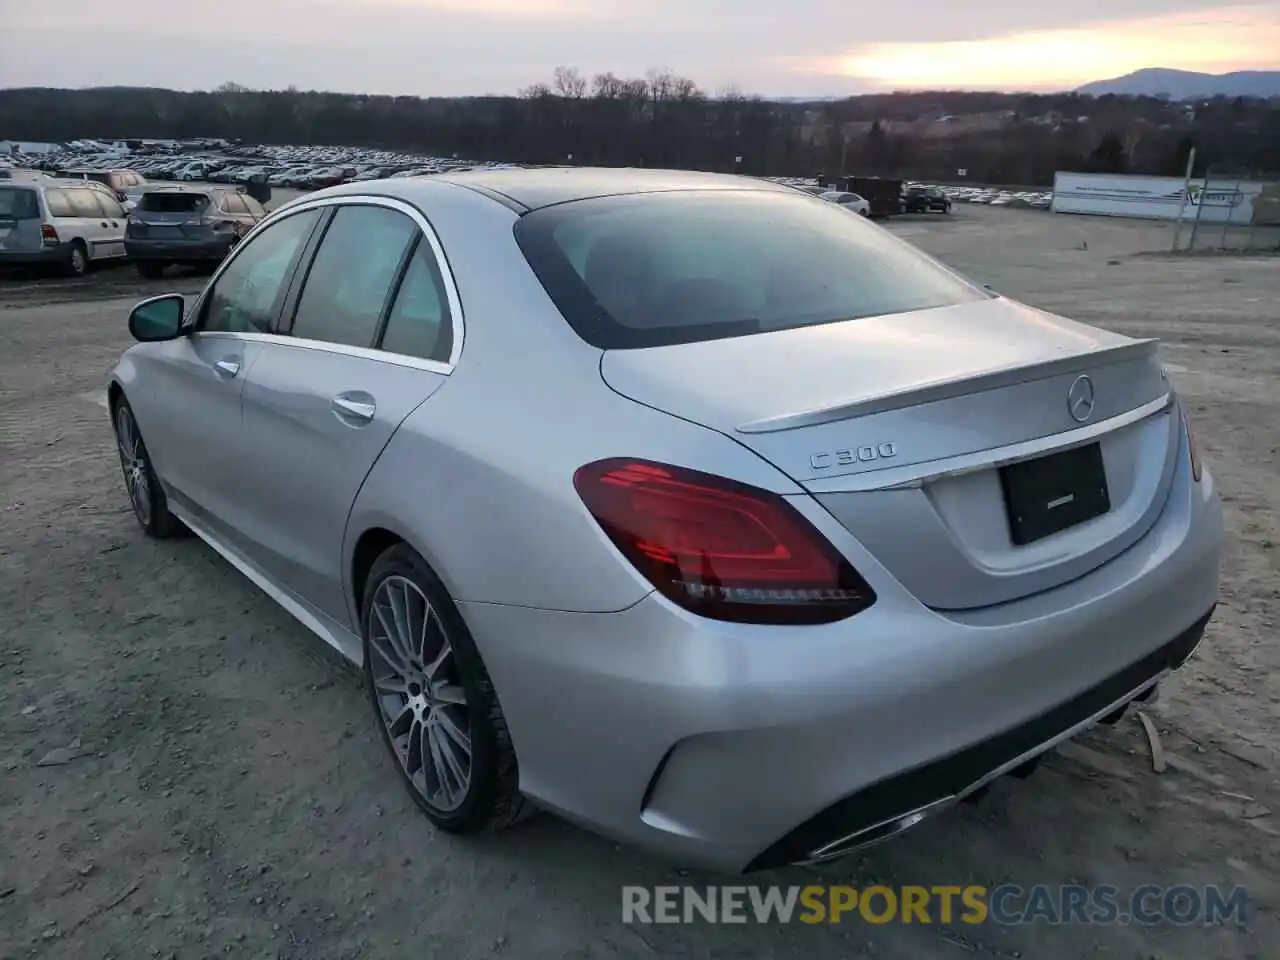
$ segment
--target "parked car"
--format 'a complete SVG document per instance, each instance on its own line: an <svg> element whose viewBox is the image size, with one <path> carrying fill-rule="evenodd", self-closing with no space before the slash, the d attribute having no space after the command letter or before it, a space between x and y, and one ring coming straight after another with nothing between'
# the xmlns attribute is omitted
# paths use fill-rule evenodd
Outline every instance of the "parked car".
<svg viewBox="0 0 1280 960"><path fill-rule="evenodd" d="M951 209L951 201L940 188L931 186L917 185L911 185L906 188L903 195L904 199L903 206L904 212L911 213L927 213L931 212L950 213Z"/></svg>
<svg viewBox="0 0 1280 960"><path fill-rule="evenodd" d="M119 202L128 210L132 209L148 186L146 179L135 171L127 169L96 170L92 169L73 169L59 172L58 176L65 179L89 180L102 184L111 190Z"/></svg>
<svg viewBox="0 0 1280 960"><path fill-rule="evenodd" d="M512 823L536 804L686 863L737 871L829 859L900 832L1008 772L1023 774L1065 737L1118 714L1191 656L1217 600L1222 520L1217 494L1154 344L1059 318L986 291L862 219L760 179L652 170L547 169L474 172L346 185L285 204L243 240L192 304L173 294L141 302L128 319L136 340L112 373L108 395L128 495L140 528L154 537L192 531L363 671L372 717L402 781L433 823L455 833Z"/></svg>
<svg viewBox="0 0 1280 960"><path fill-rule="evenodd" d="M127 224L126 245L128 256L134 260L141 275L148 278L158 278L167 266L175 264L217 264L267 213L255 198L240 190L213 187L169 186L150 189L142 195Z"/></svg>
<svg viewBox="0 0 1280 960"><path fill-rule="evenodd" d="M832 191L828 190L820 194L821 198L838 205L852 212L864 217L869 217L871 212L871 205L867 200L858 194L846 191Z"/></svg>
<svg viewBox="0 0 1280 960"><path fill-rule="evenodd" d="M0 185L0 264L55 264L71 277L87 273L91 263L125 257L124 241L126 214L121 204L107 191L78 181L33 176L26 180L13 179Z"/></svg>

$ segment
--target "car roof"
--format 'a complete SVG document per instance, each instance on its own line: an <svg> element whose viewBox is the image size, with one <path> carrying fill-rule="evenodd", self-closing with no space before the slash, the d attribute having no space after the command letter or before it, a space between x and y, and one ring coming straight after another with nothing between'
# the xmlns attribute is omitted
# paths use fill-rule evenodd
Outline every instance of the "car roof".
<svg viewBox="0 0 1280 960"><path fill-rule="evenodd" d="M60 188L70 188L87 189L110 193L110 191L101 184L94 181L87 181L75 178L61 178L51 177L42 181L33 181L33 185L49 188L53 187Z"/></svg>
<svg viewBox="0 0 1280 960"><path fill-rule="evenodd" d="M166 185L160 185L148 186L143 195L182 193L205 195L210 195L218 193L243 192L229 187L222 187L210 185L180 185L174 184Z"/></svg>
<svg viewBox="0 0 1280 960"><path fill-rule="evenodd" d="M430 174L430 178L471 188L494 199L519 207L524 212L556 204L591 198L629 194L689 190L765 190L788 193L794 192L790 186L750 177L705 172L622 168L549 167L483 170Z"/></svg>

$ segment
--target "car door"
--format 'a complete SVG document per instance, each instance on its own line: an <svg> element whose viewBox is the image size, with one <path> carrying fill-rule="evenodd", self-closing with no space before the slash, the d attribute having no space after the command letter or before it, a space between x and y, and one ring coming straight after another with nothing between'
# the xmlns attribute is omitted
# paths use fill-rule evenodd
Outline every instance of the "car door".
<svg viewBox="0 0 1280 960"><path fill-rule="evenodd" d="M175 340L146 346L138 355L139 381L149 387L146 396L131 400L158 473L172 500L222 539L243 545L244 500L253 493L243 484L243 446L241 396L247 375L276 324L296 269L319 221L319 212L310 209L273 222L241 245L218 273L191 312L192 332Z"/></svg>
<svg viewBox="0 0 1280 960"><path fill-rule="evenodd" d="M456 293L449 295L430 228L418 212L396 201L367 199L336 205L291 309L285 308L285 335L268 342L249 373L244 392L245 483L253 492L248 528L255 540L250 558L298 598L341 625L350 626L343 589L342 548L348 515L366 476L401 422L447 380L457 314Z"/></svg>
<svg viewBox="0 0 1280 960"><path fill-rule="evenodd" d="M103 216L100 226L100 234L96 256L100 258L120 258L125 256L125 235L127 224L127 215L122 205L105 191L93 191Z"/></svg>
<svg viewBox="0 0 1280 960"><path fill-rule="evenodd" d="M70 228L68 237L63 239L79 239L85 244L88 257L92 260L99 260L109 256L110 244L109 226L97 198L97 192L89 187L71 187L64 191L71 209L72 216L66 226ZM64 232L61 224L59 224L59 236Z"/></svg>

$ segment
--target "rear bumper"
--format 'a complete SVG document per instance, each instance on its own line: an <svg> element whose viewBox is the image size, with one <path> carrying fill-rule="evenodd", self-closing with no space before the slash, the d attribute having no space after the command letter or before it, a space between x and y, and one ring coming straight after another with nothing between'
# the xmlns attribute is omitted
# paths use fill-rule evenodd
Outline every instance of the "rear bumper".
<svg viewBox="0 0 1280 960"><path fill-rule="evenodd" d="M19 265L60 263L66 260L69 255L69 244L61 243L54 246L44 247L37 251L16 251L0 249L0 265Z"/></svg>
<svg viewBox="0 0 1280 960"><path fill-rule="evenodd" d="M204 240L195 241L128 239L125 245L127 256L137 260L188 261L217 260L223 259L235 244L232 239L208 241Z"/></svg>
<svg viewBox="0 0 1280 960"><path fill-rule="evenodd" d="M796 863L828 860L894 835L1044 753L1146 692L1165 674L1182 666L1198 646L1213 609L1168 643L1068 701L1016 727L943 758L879 782L838 801L772 844L746 867L748 872Z"/></svg>
<svg viewBox="0 0 1280 960"><path fill-rule="evenodd" d="M1069 736L1142 691L1189 656L1217 599L1222 518L1211 475L1192 485L1184 461L1161 517L1143 539L1103 566L1067 584L1025 599L961 613L945 614L922 607L813 501L799 496L792 502L857 565L880 596L875 606L846 621L822 626L766 627L713 622L689 615L653 594L619 614L581 614L477 603L460 603L499 694L520 764L522 789L537 801L589 827L687 864L736 872L814 858L824 847L930 804L948 801Z"/></svg>

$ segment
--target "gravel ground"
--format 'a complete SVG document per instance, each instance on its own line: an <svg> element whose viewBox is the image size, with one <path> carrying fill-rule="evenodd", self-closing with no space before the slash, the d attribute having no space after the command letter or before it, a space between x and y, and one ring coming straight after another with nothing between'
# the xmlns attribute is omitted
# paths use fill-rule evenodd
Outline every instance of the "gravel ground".
<svg viewBox="0 0 1280 960"><path fill-rule="evenodd" d="M126 267L103 270L82 281L0 279L0 773L0 958L266 957L311 960L363 957L678 958L1139 958L1273 958L1280 939L1280 789L1279 671L1274 619L1280 581L1276 510L1280 508L1280 412L1278 408L1280 260L1135 256L1168 247L1167 227L963 207L950 219L896 221L890 228L1005 293L1101 326L1164 340L1174 379L1193 404L1199 437L1223 491L1229 530L1222 603L1198 658L1168 684L1150 713L1175 764L1156 774L1141 726L1131 717L1062 748L1029 780L997 783L990 793L866 854L819 869L790 869L754 878L757 883L944 884L1243 884L1252 897L1246 926L871 926L855 919L836 926L626 926L620 921L622 884L709 883L545 816L501 837L463 840L435 834L396 782L354 672L197 540L155 543L139 535L126 503L100 390L128 337L124 319L132 298L168 289L195 290L201 277L143 283Z"/></svg>

